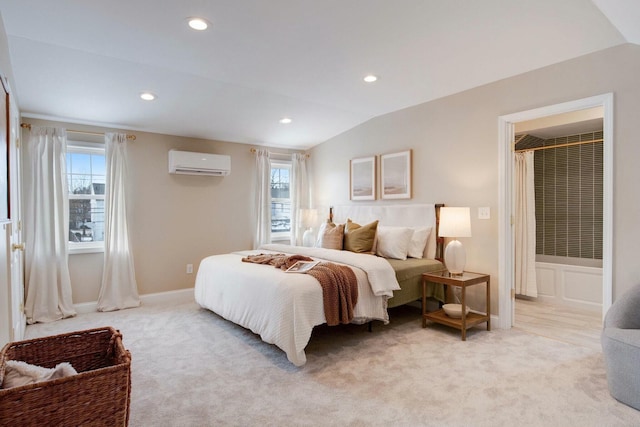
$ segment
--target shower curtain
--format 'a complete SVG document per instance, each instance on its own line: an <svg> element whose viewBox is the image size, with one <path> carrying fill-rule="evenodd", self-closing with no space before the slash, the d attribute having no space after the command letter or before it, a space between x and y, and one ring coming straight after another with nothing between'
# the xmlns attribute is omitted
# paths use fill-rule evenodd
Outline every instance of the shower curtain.
<svg viewBox="0 0 640 427"><path fill-rule="evenodd" d="M531 297L537 297L536 271L535 267L536 245L536 234L535 205L533 151L515 153L515 194L516 198L515 215L515 294Z"/></svg>

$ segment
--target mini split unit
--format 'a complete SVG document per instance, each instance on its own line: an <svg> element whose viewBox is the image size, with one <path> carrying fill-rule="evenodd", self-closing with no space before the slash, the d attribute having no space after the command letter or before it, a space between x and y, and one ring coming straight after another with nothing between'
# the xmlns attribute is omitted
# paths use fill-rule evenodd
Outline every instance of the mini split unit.
<svg viewBox="0 0 640 427"><path fill-rule="evenodd" d="M212 176L226 176L230 174L231 166L231 157L227 155L221 155L206 153L189 152L174 150L170 150L168 155L169 173L174 174L199 175Z"/></svg>

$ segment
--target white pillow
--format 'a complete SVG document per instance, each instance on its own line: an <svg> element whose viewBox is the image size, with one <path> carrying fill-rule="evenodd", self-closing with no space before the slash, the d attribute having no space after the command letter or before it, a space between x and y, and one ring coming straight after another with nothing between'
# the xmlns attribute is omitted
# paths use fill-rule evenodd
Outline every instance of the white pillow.
<svg viewBox="0 0 640 427"><path fill-rule="evenodd" d="M405 260L407 256L410 242L414 233L413 229L406 227L399 227L379 226L377 232L377 240L376 251L377 255L384 257Z"/></svg>
<svg viewBox="0 0 640 427"><path fill-rule="evenodd" d="M417 258L423 258L425 248L431 232L432 228L430 227L422 227L418 228L414 228L413 236L412 236L408 251L408 257Z"/></svg>

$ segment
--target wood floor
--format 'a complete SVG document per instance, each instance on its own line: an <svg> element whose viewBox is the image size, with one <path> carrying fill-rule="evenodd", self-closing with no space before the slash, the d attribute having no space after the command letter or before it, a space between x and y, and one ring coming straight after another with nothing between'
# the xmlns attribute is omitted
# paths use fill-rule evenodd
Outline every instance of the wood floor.
<svg viewBox="0 0 640 427"><path fill-rule="evenodd" d="M514 327L529 332L561 341L596 349L601 349L600 338L602 327L601 314L568 307L546 304L536 301L516 299L515 314L515 323Z"/></svg>

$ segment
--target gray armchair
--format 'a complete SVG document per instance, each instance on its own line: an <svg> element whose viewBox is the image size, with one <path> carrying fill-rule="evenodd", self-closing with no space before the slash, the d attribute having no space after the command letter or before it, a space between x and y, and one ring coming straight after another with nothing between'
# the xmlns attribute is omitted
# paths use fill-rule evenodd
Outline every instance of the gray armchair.
<svg viewBox="0 0 640 427"><path fill-rule="evenodd" d="M640 286L636 286L625 293L614 302L606 314L601 339L610 393L617 400L636 409L640 410Z"/></svg>

